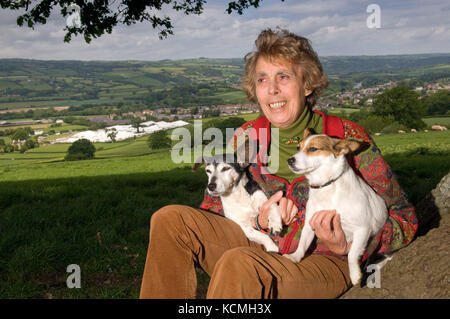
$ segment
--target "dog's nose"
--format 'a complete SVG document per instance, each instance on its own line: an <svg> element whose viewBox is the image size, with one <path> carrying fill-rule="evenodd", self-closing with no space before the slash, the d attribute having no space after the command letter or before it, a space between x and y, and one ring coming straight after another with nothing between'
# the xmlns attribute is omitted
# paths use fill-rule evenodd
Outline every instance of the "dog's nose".
<svg viewBox="0 0 450 319"><path fill-rule="evenodd" d="M295 164L295 157L292 157L287 160L289 165L292 166Z"/></svg>
<svg viewBox="0 0 450 319"><path fill-rule="evenodd" d="M210 191L214 191L215 190L217 185L215 184L217 183L210 183L209 185L208 183L208 188Z"/></svg>

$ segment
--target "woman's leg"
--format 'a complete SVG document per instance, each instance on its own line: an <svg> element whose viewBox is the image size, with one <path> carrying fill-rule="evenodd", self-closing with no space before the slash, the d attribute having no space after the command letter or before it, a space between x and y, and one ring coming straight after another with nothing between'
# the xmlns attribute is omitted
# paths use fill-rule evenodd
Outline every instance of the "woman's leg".
<svg viewBox="0 0 450 319"><path fill-rule="evenodd" d="M150 225L149 244L141 287L140 298L196 298L197 281L195 269L196 265L200 266L207 274L212 275L216 263L227 250L237 247L253 247L262 251L261 246L248 240L239 226L232 221L219 215L182 205L170 205L160 209L152 215Z"/></svg>
<svg viewBox="0 0 450 319"><path fill-rule="evenodd" d="M322 255L308 255L297 264L279 254L269 253L261 249L249 247L239 247L226 251L217 263L208 288L207 298L249 298L253 299L268 298L337 298L351 287L351 282L347 262L334 257Z"/></svg>

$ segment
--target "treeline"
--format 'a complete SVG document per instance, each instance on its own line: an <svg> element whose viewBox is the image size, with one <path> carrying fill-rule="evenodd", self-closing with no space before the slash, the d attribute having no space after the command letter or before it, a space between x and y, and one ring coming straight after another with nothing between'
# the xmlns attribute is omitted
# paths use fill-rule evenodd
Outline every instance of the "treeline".
<svg viewBox="0 0 450 319"><path fill-rule="evenodd" d="M204 83L198 84L193 84L168 88L160 91L156 91L143 96L140 100L147 105L158 105L161 107L174 107L185 108L200 105L215 105L224 104L224 100L221 98L216 96L217 93L240 92L239 90L232 88L226 83L222 82L223 83L214 83L208 84Z"/></svg>
<svg viewBox="0 0 450 319"><path fill-rule="evenodd" d="M373 72L382 73L393 70L402 70L406 71L409 69L450 63L450 54L420 54L416 55L399 55L377 56L333 56L319 57L327 74L341 74L358 73Z"/></svg>
<svg viewBox="0 0 450 319"><path fill-rule="evenodd" d="M20 151L22 153L30 149L40 147L36 137L32 135L35 133L30 127L24 127L26 128L8 129L4 130L0 130L0 136L10 136L12 141L10 143L6 143L4 139L0 137L0 153L11 153L16 151Z"/></svg>
<svg viewBox="0 0 450 319"><path fill-rule="evenodd" d="M433 94L423 97L406 86L397 86L381 94L376 97L371 108L362 108L356 112L339 114L339 116L359 124L365 128L369 134L380 133L395 133L399 130L407 130L414 129L418 130L427 128L427 124L421 119L427 116L446 115L450 115L450 91L446 90L440 90Z"/></svg>

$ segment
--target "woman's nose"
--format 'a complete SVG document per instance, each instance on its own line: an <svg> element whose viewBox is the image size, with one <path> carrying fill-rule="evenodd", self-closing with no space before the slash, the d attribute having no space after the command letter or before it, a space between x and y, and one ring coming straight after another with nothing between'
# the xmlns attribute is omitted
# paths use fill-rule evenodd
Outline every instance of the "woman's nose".
<svg viewBox="0 0 450 319"><path fill-rule="evenodd" d="M269 85L269 94L275 95L279 93L280 91L279 92L279 87L277 81L275 80L276 81L271 81Z"/></svg>

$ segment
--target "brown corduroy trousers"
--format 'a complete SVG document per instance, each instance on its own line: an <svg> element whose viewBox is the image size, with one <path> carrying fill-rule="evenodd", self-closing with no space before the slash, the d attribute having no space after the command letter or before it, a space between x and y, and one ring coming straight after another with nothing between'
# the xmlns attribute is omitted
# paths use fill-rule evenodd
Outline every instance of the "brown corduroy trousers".
<svg viewBox="0 0 450 319"><path fill-rule="evenodd" d="M231 220L209 212L182 205L170 205L160 209L151 216L149 245L139 298L196 298L197 280L195 266L201 267L211 278L206 298L254 298L337 298L351 287L347 262L334 257L322 255L309 255L297 264L276 253L267 253L260 244L249 241L239 226Z"/></svg>

